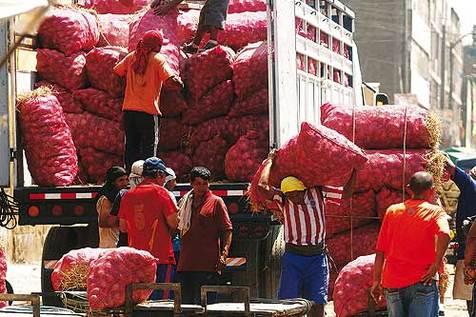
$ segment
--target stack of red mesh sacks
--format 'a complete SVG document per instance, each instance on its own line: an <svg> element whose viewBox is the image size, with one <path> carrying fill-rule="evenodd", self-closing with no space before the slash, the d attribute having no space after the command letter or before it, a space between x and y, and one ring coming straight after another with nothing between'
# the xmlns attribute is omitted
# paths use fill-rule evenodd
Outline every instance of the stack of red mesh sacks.
<svg viewBox="0 0 476 317"><path fill-rule="evenodd" d="M0 293L4 293L3 294L7 293L6 283L7 263L6 254L4 249L0 247ZM0 308L2 308L8 305L8 303L6 302L0 302Z"/></svg>
<svg viewBox="0 0 476 317"><path fill-rule="evenodd" d="M375 243L378 235L379 221L384 215L386 210L390 205L402 202L408 195L405 191L405 186L415 172L425 170L427 163L428 156L435 142L428 127L430 118L427 112L417 107L394 106L376 107L349 107L326 104L322 106L321 117L323 125L333 129L347 137L360 147L366 150L368 160L363 169L358 171L352 199L344 200L340 207L330 204L326 205L328 236L327 240L330 253L339 269L358 256L374 253Z"/></svg>

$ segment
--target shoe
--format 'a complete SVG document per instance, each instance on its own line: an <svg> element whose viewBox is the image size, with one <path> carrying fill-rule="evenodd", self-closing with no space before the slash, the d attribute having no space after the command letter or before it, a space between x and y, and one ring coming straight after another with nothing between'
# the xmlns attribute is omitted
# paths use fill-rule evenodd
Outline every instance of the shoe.
<svg viewBox="0 0 476 317"><path fill-rule="evenodd" d="M197 53L198 49L198 45L197 47L192 41L191 43L185 44L182 48L183 51L188 54L193 54Z"/></svg>
<svg viewBox="0 0 476 317"><path fill-rule="evenodd" d="M217 46L218 46L218 42L214 41L208 41L206 45L204 46L203 50L208 50L213 48Z"/></svg>

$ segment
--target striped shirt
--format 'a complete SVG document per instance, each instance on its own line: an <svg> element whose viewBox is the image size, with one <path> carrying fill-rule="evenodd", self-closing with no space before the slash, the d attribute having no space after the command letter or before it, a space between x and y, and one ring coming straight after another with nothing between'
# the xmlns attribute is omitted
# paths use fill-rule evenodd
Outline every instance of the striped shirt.
<svg viewBox="0 0 476 317"><path fill-rule="evenodd" d="M285 242L295 245L302 246L318 245L320 243L325 241L326 232L324 202L326 200L339 204L342 197L342 188L327 187L320 188L317 187L308 189L305 193L304 204L296 204L287 199L283 201L281 197L275 199L281 202L280 206L284 215L284 234Z"/></svg>

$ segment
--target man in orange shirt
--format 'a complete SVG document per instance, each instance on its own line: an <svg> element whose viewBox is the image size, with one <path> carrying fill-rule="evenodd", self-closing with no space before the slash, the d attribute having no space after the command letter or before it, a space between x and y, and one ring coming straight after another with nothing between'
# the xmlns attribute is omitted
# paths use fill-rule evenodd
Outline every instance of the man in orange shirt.
<svg viewBox="0 0 476 317"><path fill-rule="evenodd" d="M126 87L123 105L125 134L126 138L125 151L125 165L129 172L133 162L156 156L159 139L160 118L161 114L159 101L162 87L174 90L179 90L183 88L183 84L180 78L173 71L167 63L165 57L159 53L163 44L163 39L160 32L153 30L145 33L142 39L138 42L136 50L130 53L114 67L115 73L122 77L126 76Z"/></svg>
<svg viewBox="0 0 476 317"><path fill-rule="evenodd" d="M411 178L409 186L412 193L412 199L389 207L383 220L377 243L374 270L374 279L371 291L372 296L377 300L382 294L382 287L385 291L385 296L390 317L433 317L438 316L438 290L435 278L450 240L448 217L442 208L431 203L435 200L435 193L432 176L426 172L417 172Z"/></svg>

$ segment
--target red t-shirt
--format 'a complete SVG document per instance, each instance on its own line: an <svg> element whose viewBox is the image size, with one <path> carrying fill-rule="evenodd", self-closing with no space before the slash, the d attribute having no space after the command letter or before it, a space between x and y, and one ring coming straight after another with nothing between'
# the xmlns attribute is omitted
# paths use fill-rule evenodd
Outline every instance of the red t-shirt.
<svg viewBox="0 0 476 317"><path fill-rule="evenodd" d="M203 204L196 208L192 211L190 228L181 239L181 252L177 271L193 271L216 272L218 262L220 255L220 238L225 230L232 230L232 226L226 206L222 198L208 192Z"/></svg>
<svg viewBox="0 0 476 317"><path fill-rule="evenodd" d="M125 220L127 225L128 240L129 246L137 249L149 251L152 255L158 259L158 264L175 264L172 242L167 223L165 219L178 211L168 192L165 188L146 179L142 183L127 192L122 199L119 212L119 218Z"/></svg>

